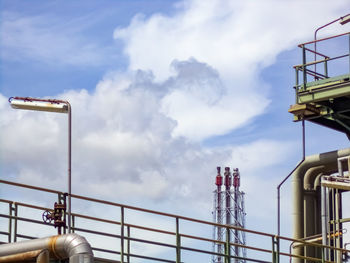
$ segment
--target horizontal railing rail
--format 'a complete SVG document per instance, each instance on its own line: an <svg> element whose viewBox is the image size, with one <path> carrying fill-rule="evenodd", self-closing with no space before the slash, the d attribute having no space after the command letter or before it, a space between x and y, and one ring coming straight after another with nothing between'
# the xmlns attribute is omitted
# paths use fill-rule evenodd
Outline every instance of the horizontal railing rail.
<svg viewBox="0 0 350 263"><path fill-rule="evenodd" d="M296 78L296 83L294 87L296 94L296 103L298 103L298 97L299 93L307 90L309 83L320 80L334 77L339 76L346 74L350 74L350 48L349 40L339 39L337 38L348 36L350 40L350 31L345 33L341 34L316 40L303 43L297 46L302 49L302 63L294 66ZM343 46L345 50L338 51L338 50L330 46L327 51L327 53L332 53L332 55L324 54L321 52L316 50L316 44L318 43L327 41L328 40L341 41L345 41L345 44ZM343 63L348 64L348 67L343 66L339 67L339 63ZM348 68L349 70L347 71L341 72L340 68L344 69ZM310 48L309 45L314 45ZM325 46L328 43L324 43ZM346 50L346 46L348 47Z"/></svg>
<svg viewBox="0 0 350 263"><path fill-rule="evenodd" d="M315 262L327 262L321 258L305 257L291 253L287 250L282 252L281 246L282 242L301 244L306 247L310 246L321 249L327 248L350 254L349 250L342 249L290 238L229 225L218 224L208 221L147 209L79 195L71 194L72 200L82 200L87 202L115 207L120 213L120 220L115 220L93 216L88 214L71 212L72 226L70 230L92 236L92 240L100 238L115 240L108 243L108 245L115 244L110 247L93 240L92 247L96 253L102 253L105 259L112 259L116 262L128 263L137 258L154 262L188 262L184 258L188 257L189 252L194 258L197 254L203 257L220 257L226 263L235 261L242 262L280 262L280 257L305 259ZM18 225L22 222L44 226L53 229L54 224L41 221L36 218L28 218L20 214L21 209L31 209L35 211L48 211L53 212L52 208L4 199L0 199L0 203L9 206L8 213L1 213L0 218L8 220L8 231L0 231L0 235L6 238L8 242L16 242L18 238L27 239L37 238L21 231ZM163 228L140 224L131 223L128 216L124 215L128 211L135 211L174 220L172 227ZM194 234L186 233L186 230L179 231L185 222L197 224L195 226L219 227L226 230L227 236L225 240L218 240L206 237L206 233ZM259 247L255 244L238 244L231 241L229 233L233 230L243 231L257 238L267 238L271 244L271 249L267 247L268 242L264 242ZM58 195L58 199L68 194L50 189L17 183L4 180L0 180L0 184L13 186ZM135 253L140 246L150 246L167 250L159 255L155 253L147 253L147 248L142 249L142 252ZM230 250L236 247L246 248L251 255L244 258L233 254ZM220 244L225 248L223 252L214 251L209 248L214 244ZM103 224L102 231L100 226L94 228L91 222ZM147 232L147 236L136 232L141 231ZM159 234L167 239L158 238ZM85 227L82 219L87 222Z"/></svg>

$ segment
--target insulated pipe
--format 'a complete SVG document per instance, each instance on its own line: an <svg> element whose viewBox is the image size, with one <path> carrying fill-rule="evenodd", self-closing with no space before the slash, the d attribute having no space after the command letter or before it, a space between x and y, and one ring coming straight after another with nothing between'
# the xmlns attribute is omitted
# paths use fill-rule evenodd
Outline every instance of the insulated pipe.
<svg viewBox="0 0 350 263"><path fill-rule="evenodd" d="M0 256L7 256L31 251L47 249L53 257L60 259L65 259L69 258L69 263L93 263L93 253L90 245L85 238L76 234L69 234L63 235L55 236L44 238L5 244L0 245Z"/></svg>
<svg viewBox="0 0 350 263"><path fill-rule="evenodd" d="M307 190L317 190L313 187L315 187L315 182L316 178L320 173L324 173L326 170L326 169L325 165L319 165L321 166L316 166L309 169L307 171L305 174L304 179L304 189Z"/></svg>
<svg viewBox="0 0 350 263"><path fill-rule="evenodd" d="M313 167L323 165L327 167L332 168L337 166L337 158L346 156L350 154L350 148L319 154L306 157L302 164L296 169L292 175L292 180L293 196L294 196L293 203L293 223L294 221L293 238L298 239L304 238L304 227L303 223L304 219L304 208L303 201L304 191L303 186L304 176L307 170ZM298 255L303 255L303 248L296 248L294 252ZM297 263L304 261L295 257L294 262Z"/></svg>
<svg viewBox="0 0 350 263"><path fill-rule="evenodd" d="M31 251L17 254L6 256L4 256L0 257L0 263L4 263L21 262L34 262L36 259L36 263L49 263L49 251L46 249L42 250Z"/></svg>

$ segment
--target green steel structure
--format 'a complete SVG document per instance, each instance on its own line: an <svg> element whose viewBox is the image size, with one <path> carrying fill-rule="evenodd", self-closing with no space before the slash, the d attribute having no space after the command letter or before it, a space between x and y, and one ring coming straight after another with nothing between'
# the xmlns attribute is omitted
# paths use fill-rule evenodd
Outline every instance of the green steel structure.
<svg viewBox="0 0 350 263"><path fill-rule="evenodd" d="M345 133L350 140L350 66L349 58L350 48L350 32L344 34L304 43L299 45L302 51L302 64L294 66L296 74L295 97L295 104L290 107L289 112L294 115L294 121L300 121L305 120L336 130ZM332 56L323 54L317 51L310 46L316 47L316 44L325 46L329 44L328 52L332 52ZM346 69L345 72L340 70ZM338 46L342 47L338 50ZM346 47L345 51L343 47Z"/></svg>

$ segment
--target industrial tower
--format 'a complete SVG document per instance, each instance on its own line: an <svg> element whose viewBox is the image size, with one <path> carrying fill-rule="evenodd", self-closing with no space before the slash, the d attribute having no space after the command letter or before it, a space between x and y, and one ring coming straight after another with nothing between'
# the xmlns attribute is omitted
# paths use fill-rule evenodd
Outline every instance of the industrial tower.
<svg viewBox="0 0 350 263"><path fill-rule="evenodd" d="M246 216L244 205L244 192L240 191L240 174L238 168L233 169L232 175L229 167L225 167L224 178L221 174L221 168L217 166L217 174L215 183L217 187L214 192L213 221L218 224L224 224L234 226L240 228L245 228L245 214ZM213 245L213 252L221 254L225 254L225 245L219 242L225 242L228 240L232 243L242 245L246 244L245 232L236 229L232 229L227 233L226 228L218 226L214 226L213 233L213 239L220 241ZM238 259L239 257L246 258L246 249L240 246L232 246L231 249L230 254L237 257L234 262L245 262L245 260ZM219 263L224 262L224 256L217 255L212 257L212 263Z"/></svg>

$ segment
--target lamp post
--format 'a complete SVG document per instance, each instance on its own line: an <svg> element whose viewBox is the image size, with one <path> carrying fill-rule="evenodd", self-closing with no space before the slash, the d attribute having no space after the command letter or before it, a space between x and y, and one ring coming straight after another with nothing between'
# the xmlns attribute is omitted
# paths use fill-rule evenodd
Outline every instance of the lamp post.
<svg viewBox="0 0 350 263"><path fill-rule="evenodd" d="M68 101L52 99L41 99L25 97L11 97L9 100L11 107L15 109L19 109L39 111L53 112L62 113L68 113L68 233L71 233L71 111L71 106Z"/></svg>
<svg viewBox="0 0 350 263"><path fill-rule="evenodd" d="M316 46L317 39L317 35L318 31L336 22L340 21L341 26L342 25L344 25L349 22L350 22L350 14L346 14L348 15L343 16L332 21L316 29L314 33L314 61L316 62L317 56L317 49L316 51L317 44ZM315 63L314 67L315 75L315 79L317 78L316 73L316 63Z"/></svg>

